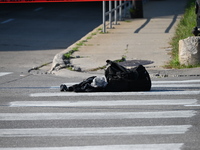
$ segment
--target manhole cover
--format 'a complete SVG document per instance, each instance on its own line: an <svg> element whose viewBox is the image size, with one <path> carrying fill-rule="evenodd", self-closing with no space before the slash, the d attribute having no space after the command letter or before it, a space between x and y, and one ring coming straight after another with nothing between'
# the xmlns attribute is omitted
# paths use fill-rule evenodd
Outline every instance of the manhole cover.
<svg viewBox="0 0 200 150"><path fill-rule="evenodd" d="M152 62L154 61L144 60L126 60L128 61L120 62L119 63L119 64L126 67L128 66L132 67L131 66L146 65L154 63Z"/></svg>

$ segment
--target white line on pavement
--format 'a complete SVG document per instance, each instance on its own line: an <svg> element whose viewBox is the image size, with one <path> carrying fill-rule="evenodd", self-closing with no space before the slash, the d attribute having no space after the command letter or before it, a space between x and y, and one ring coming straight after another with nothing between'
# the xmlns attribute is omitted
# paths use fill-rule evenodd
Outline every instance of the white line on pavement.
<svg viewBox="0 0 200 150"><path fill-rule="evenodd" d="M59 136L112 136L131 135L154 135L183 134L190 128L193 127L190 125L173 125L169 126L144 126L124 127L107 127L87 128L34 128L6 129L0 129L0 137L38 137L38 136L42 137L46 136L50 137Z"/></svg>
<svg viewBox="0 0 200 150"><path fill-rule="evenodd" d="M3 24L8 23L16 19L11 18L9 19L8 19L0 23Z"/></svg>
<svg viewBox="0 0 200 150"><path fill-rule="evenodd" d="M185 111L166 111L146 112L111 112L91 113L0 113L0 120L8 121L13 120L75 120L98 119L126 119L145 118L187 118L195 116L196 112L197 111L187 110Z"/></svg>
<svg viewBox="0 0 200 150"><path fill-rule="evenodd" d="M189 83L196 83L200 82L200 80L181 80L179 81L151 81L153 85L154 84L176 84ZM71 85L77 84L80 82L73 82L69 83L64 83L62 84Z"/></svg>
<svg viewBox="0 0 200 150"><path fill-rule="evenodd" d="M198 106L198 104L196 105L184 105L187 107L200 107L200 103Z"/></svg>
<svg viewBox="0 0 200 150"><path fill-rule="evenodd" d="M180 81L152 81L153 84L174 84L177 83L175 84L180 83L195 83L200 82L200 80L184 80Z"/></svg>
<svg viewBox="0 0 200 150"><path fill-rule="evenodd" d="M175 84L173 85L177 84L190 83L199 83L200 81L200 80L183 80L181 81L151 81L153 85L154 84ZM70 83L62 83L69 86L72 85L80 83L78 82L72 82Z"/></svg>
<svg viewBox="0 0 200 150"><path fill-rule="evenodd" d="M183 145L183 143L171 143L167 144L149 144L131 145L112 145L94 146L85 146L63 147L24 147L16 148L18 147L12 148L0 148L0 150L180 150Z"/></svg>
<svg viewBox="0 0 200 150"><path fill-rule="evenodd" d="M200 84L177 84L179 83L175 84L154 84L156 83L152 84L152 88L157 87L183 87L181 88L190 87L200 87ZM58 86L51 86L50 89L57 89L60 87ZM72 84L74 83L68 83L67 85L67 83L64 85L70 86L75 84L77 83Z"/></svg>
<svg viewBox="0 0 200 150"><path fill-rule="evenodd" d="M12 72L0 72L0 76L4 76L10 74L12 74Z"/></svg>
<svg viewBox="0 0 200 150"><path fill-rule="evenodd" d="M183 91L179 90L175 91L171 90L167 91L153 90L155 91L151 90L153 91L141 92L92 92L78 93L70 92L66 92L44 93L36 93L30 94L30 97L50 97L57 96L55 97L68 96L74 96L72 97L79 96L126 96L130 95L129 96L133 95L134 96L143 95L147 96L148 95L199 95L200 93L200 91Z"/></svg>
<svg viewBox="0 0 200 150"><path fill-rule="evenodd" d="M102 106L106 107L113 106L132 106L145 105L143 106L150 105L198 105L196 99L167 99L163 100L118 100L100 101L14 101L9 103L9 106L12 107L89 107L98 107Z"/></svg>
<svg viewBox="0 0 200 150"><path fill-rule="evenodd" d="M184 80L182 81L152 81L152 87L200 87L200 84L197 83L200 82L200 80ZM79 82L71 82L69 83L61 83L66 85L68 86L70 86L81 83ZM51 86L50 89L54 89L59 88L59 86ZM185 83L196 83L194 84L183 84Z"/></svg>
<svg viewBox="0 0 200 150"><path fill-rule="evenodd" d="M34 11L39 11L43 9L43 7L39 7L39 8L34 9Z"/></svg>
<svg viewBox="0 0 200 150"><path fill-rule="evenodd" d="M190 87L200 87L200 84L153 84L152 87L177 87L181 88Z"/></svg>

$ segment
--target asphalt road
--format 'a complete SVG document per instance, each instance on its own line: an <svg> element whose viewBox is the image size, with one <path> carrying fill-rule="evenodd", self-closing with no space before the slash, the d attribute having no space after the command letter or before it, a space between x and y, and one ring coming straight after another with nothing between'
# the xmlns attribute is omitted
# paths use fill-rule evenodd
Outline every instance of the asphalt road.
<svg viewBox="0 0 200 150"><path fill-rule="evenodd" d="M59 92L59 86L61 83L72 84L83 81L83 77L60 77L52 75L30 74L26 72L33 66L49 61L54 54L76 41L94 27L99 24L101 20L97 16L102 16L99 10L95 16L91 11L101 9L97 4L90 8L84 3L60 4L55 4L37 4L29 5L24 4L17 7L12 6L1 7L0 12L1 16L0 21L0 90L0 150L36 150L34 149L54 150L58 149L63 150L89 150L93 149L98 150L159 150L200 150L200 122L200 80L198 76L194 77L184 77L152 78L152 90L149 92L141 92L91 93L75 93ZM89 14L90 19L83 17L85 13ZM81 21L81 28L77 28L80 26Z"/></svg>
<svg viewBox="0 0 200 150"><path fill-rule="evenodd" d="M0 68L6 70L12 69L20 70L25 72L31 68L52 61L54 56L59 52L65 49L72 44L81 38L90 31L99 26L102 22L102 2L89 2L85 3L47 3L25 4L0 4L0 59L1 63Z"/></svg>
<svg viewBox="0 0 200 150"><path fill-rule="evenodd" d="M50 75L22 75L14 72L6 73L1 72L0 75L0 139L0 150L6 148L11 148L8 150L15 150L20 149L33 150L30 148L35 148L48 150L61 149L73 150L82 149L110 149L114 150L118 149L123 150L148 150L152 149L157 150L165 150L169 149L178 150L197 150L200 148L199 135L200 128L199 124L200 110L200 82L199 78L189 77L191 78L152 78L152 90L149 92L136 92L96 93L81 93L59 92L59 86L62 82L68 85L82 81L80 78L63 78Z"/></svg>

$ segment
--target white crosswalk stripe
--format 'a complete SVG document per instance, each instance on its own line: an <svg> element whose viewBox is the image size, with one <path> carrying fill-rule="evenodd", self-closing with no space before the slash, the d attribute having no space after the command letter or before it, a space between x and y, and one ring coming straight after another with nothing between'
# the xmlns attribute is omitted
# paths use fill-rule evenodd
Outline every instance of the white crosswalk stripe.
<svg viewBox="0 0 200 150"><path fill-rule="evenodd" d="M165 84L164 87L200 87L200 84ZM151 87L163 87L163 85L155 84Z"/></svg>
<svg viewBox="0 0 200 150"><path fill-rule="evenodd" d="M10 102L9 106L12 107L88 107L88 106L92 107L105 106L103 107L112 106L137 106L142 105L146 106L155 105L198 105L197 102L199 102L195 99L167 99L163 100L116 100L98 101L58 101L18 101Z"/></svg>
<svg viewBox="0 0 200 150"><path fill-rule="evenodd" d="M152 81L152 84L175 84L188 83L200 83L200 80L181 80L179 81Z"/></svg>
<svg viewBox="0 0 200 150"><path fill-rule="evenodd" d="M3 120L76 120L76 119L80 120L99 119L126 119L145 118L187 118L195 116L196 112L197 111L188 110L184 110L186 111L166 111L146 112L111 112L91 113L0 113L0 118L1 122Z"/></svg>
<svg viewBox="0 0 200 150"><path fill-rule="evenodd" d="M157 87L200 87L200 80L184 80L180 81L152 81L152 88ZM73 82L69 83L62 83L68 86L71 86L75 84L78 84L78 82ZM55 89L59 88L59 86L51 86L50 89Z"/></svg>
<svg viewBox="0 0 200 150"><path fill-rule="evenodd" d="M6 106L11 109L18 108L42 107L47 108L53 107L60 108L83 108L83 107L96 109L94 108L98 107L104 108L109 107L117 107L126 106L130 107L135 106L150 106L154 107L167 106L196 107L200 106L199 100L194 98L184 99L173 98L173 96L184 95L200 95L200 90L195 90L191 91L187 90L156 90L155 89L149 92L110 92L88 93L60 92L34 93L29 95L32 99L36 99L38 100L20 101L12 101ZM193 126L188 123L175 125L174 124L145 126L144 125L136 126L102 126L102 128L100 123L98 127L73 127L69 128L65 127L59 128L54 127L38 128L28 128L0 129L0 137L4 138L5 137L13 138L20 137L30 137L34 138L41 137L83 137L101 137L108 136L112 137L119 136L143 136L152 135L156 136L163 135L185 135ZM193 117L197 114L197 110L186 110L182 109L178 110L160 110L128 112L111 112L107 111L95 112L87 112L85 108L83 112L76 112L56 113L52 112L34 113L0 113L0 121L41 121L56 120L73 121L80 120L78 121L88 120L86 121L95 120L118 120L127 119L131 120L138 119L142 119L146 120L151 119L189 119ZM45 150L88 150L162 150L166 150L170 149L175 150L180 150L184 143L181 142L177 143L170 142L172 143L138 144L126 144L122 143L118 145L98 145L92 146L88 145L84 146L64 147L26 147L0 148L0 150L38 150L36 149ZM97 97L106 96L118 96L118 95L122 96L141 95L172 95L172 99L151 99L145 100L129 99L107 100L103 99L93 100L65 100L47 101L43 100L43 97L54 97L69 96L78 97L99 96ZM183 81L152 81L152 88L166 87L173 88L186 87L200 87L200 80L187 80ZM52 86L52 88L60 88L57 86ZM73 85L73 83L68 83L68 85Z"/></svg>
<svg viewBox="0 0 200 150"><path fill-rule="evenodd" d="M194 90L183 90L180 88L196 88L200 88L200 80L183 80L181 81L152 81L152 89L151 91L143 92L102 92L94 93L96 92L90 93L83 93L65 92L58 92L40 93L33 93L29 95L32 97L56 97L71 96L75 97L88 96L107 96L111 95L116 96L122 96L131 95L135 96L146 95L152 96L161 95L200 95L200 91ZM65 85L70 86L78 83L76 82L72 83L64 83ZM59 89L59 86L51 86L50 89ZM170 88L179 88L181 89L177 90L174 90ZM165 89L169 88L168 90Z"/></svg>
<svg viewBox="0 0 200 150"><path fill-rule="evenodd" d="M41 147L29 148L25 147L15 148L0 148L0 150L180 150L180 149L183 145L183 143L171 143L169 144L155 144L137 145L115 145L97 146L91 146L71 147Z"/></svg>
<svg viewBox="0 0 200 150"><path fill-rule="evenodd" d="M11 72L0 72L0 77L3 76L8 75L13 73Z"/></svg>
<svg viewBox="0 0 200 150"><path fill-rule="evenodd" d="M111 96L109 95L116 96L128 96L126 95L134 96L147 95L151 96L155 95L199 95L200 93L200 91L184 91L180 90L174 91L159 91L159 90L157 91L140 92L102 92L94 93L96 92L91 93L85 92L87 93L78 93L70 92L66 92L44 93L34 93L29 95L32 97L54 97L71 96L75 97L88 96Z"/></svg>
<svg viewBox="0 0 200 150"><path fill-rule="evenodd" d="M173 125L169 126L150 126L130 127L105 127L99 128L101 127L91 128L45 128L41 128L21 129L0 129L0 137L20 137L45 136L112 136L131 135L161 135L166 134L164 135L173 134L184 134L187 130L193 126L190 125Z"/></svg>
<svg viewBox="0 0 200 150"><path fill-rule="evenodd" d="M155 84L177 84L190 83L200 83L200 80L181 80L179 81L152 81L153 86ZM66 83L62 83L67 85L71 86L70 85L78 84L78 82L70 82Z"/></svg>

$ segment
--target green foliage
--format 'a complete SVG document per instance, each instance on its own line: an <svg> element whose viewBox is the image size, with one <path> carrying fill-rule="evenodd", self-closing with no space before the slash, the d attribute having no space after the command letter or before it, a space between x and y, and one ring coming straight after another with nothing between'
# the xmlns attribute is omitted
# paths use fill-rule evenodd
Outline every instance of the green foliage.
<svg viewBox="0 0 200 150"><path fill-rule="evenodd" d="M71 50L63 55L65 59L70 59L72 54L77 51L78 51L78 47L74 47L76 48L73 48L73 50Z"/></svg>
<svg viewBox="0 0 200 150"><path fill-rule="evenodd" d="M179 47L179 40L184 39L190 36L193 36L192 31L195 26L196 26L196 22L195 5L195 0L189 0L185 10L185 12L178 25L177 26L174 37L172 39L170 43L171 47L172 45L172 49L171 56L172 54L172 59L166 67L171 68L184 68L188 66L181 66L179 62L179 53L178 55Z"/></svg>
<svg viewBox="0 0 200 150"><path fill-rule="evenodd" d="M86 38L87 40L92 39L92 36L93 35L89 36Z"/></svg>
<svg viewBox="0 0 200 150"><path fill-rule="evenodd" d="M67 53L65 54L64 55L65 59L70 59L71 58L71 54Z"/></svg>

